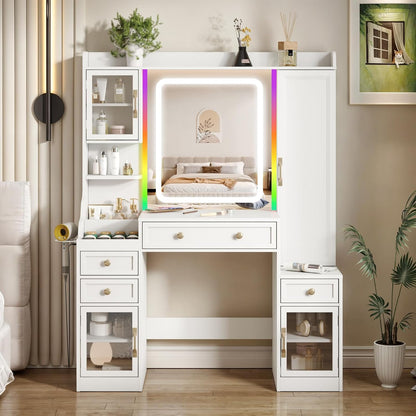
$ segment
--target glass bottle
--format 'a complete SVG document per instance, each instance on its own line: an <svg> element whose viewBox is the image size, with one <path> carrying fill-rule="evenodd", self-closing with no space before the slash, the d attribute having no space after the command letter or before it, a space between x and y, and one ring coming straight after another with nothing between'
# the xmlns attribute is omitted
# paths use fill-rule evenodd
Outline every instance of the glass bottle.
<svg viewBox="0 0 416 416"><path fill-rule="evenodd" d="M99 97L98 88L96 84L93 86L92 95L92 102L95 103L99 103Z"/></svg>
<svg viewBox="0 0 416 416"><path fill-rule="evenodd" d="M102 109L96 121L96 134L100 135L104 135L107 134L107 118L105 113Z"/></svg>
<svg viewBox="0 0 416 416"><path fill-rule="evenodd" d="M133 170L131 164L127 161L126 160L123 166L123 175L133 175Z"/></svg>
<svg viewBox="0 0 416 416"><path fill-rule="evenodd" d="M129 219L138 219L139 215L138 208L137 210L137 205L135 202L136 199L137 201L137 198L130 198L131 202L130 207L130 212Z"/></svg>
<svg viewBox="0 0 416 416"><path fill-rule="evenodd" d="M118 78L116 82L114 88L114 102L117 103L124 103L125 101L125 86L123 81L122 78Z"/></svg>

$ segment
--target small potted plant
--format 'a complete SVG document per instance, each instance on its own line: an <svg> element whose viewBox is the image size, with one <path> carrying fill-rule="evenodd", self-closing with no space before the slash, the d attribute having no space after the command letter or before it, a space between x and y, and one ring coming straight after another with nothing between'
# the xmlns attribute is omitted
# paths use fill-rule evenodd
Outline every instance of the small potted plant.
<svg viewBox="0 0 416 416"><path fill-rule="evenodd" d="M243 26L243 22L242 19L234 18L234 28L236 32L237 41L238 41L239 49L236 58L235 66L253 66L250 60L246 49L249 45L251 41L250 35L251 31L247 26Z"/></svg>
<svg viewBox="0 0 416 416"><path fill-rule="evenodd" d="M374 291L369 297L369 309L370 317L379 322L381 339L374 342L374 352L376 372L383 388L396 388L402 372L405 348L405 343L398 340L398 330L405 330L409 328L414 312L406 313L399 321L398 312L399 301L403 290L416 287L416 263L407 251L407 236L411 229L416 227L416 190L409 196L401 216L401 223L396 234L394 266L390 276L391 283L390 296L390 304L380 295L377 285L377 270L373 255L369 248L367 247L363 237L354 226L348 225L344 230L346 238L352 239L350 252L359 254L361 258L358 262L362 274L373 282Z"/></svg>
<svg viewBox="0 0 416 416"><path fill-rule="evenodd" d="M135 9L127 19L118 13L115 19L111 21L111 27L108 32L111 40L115 47L111 52L114 57L122 57L126 56L128 66L141 66L144 58L148 53L153 52L161 48L161 42L157 40L159 33L158 27L161 23L158 15L155 21L150 17L145 18Z"/></svg>

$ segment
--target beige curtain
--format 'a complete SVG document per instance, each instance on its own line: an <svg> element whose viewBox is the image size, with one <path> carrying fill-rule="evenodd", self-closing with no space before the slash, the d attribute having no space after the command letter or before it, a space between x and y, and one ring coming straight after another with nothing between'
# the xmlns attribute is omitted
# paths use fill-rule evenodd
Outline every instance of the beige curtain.
<svg viewBox="0 0 416 416"><path fill-rule="evenodd" d="M1 83L0 106L0 181L29 181L31 185L32 209L31 247L32 253L32 291L31 295L32 339L30 364L37 366L59 366L67 364L67 355L63 287L60 269L61 265L60 245L54 241L52 234L54 227L61 222L77 221L80 201L81 118L80 109L80 88L73 87L80 84L81 71L75 57L77 45L82 41L82 33L76 31L75 18L83 15L84 1L72 0L51 0L52 10L52 91L61 96L65 104L65 113L63 119L52 127L53 141L49 143L44 142L44 130L34 118L32 112L32 104L38 94L44 92L45 80L45 51L44 46L45 0L0 0L0 77ZM74 352L73 331L74 323L72 315L71 319L72 335L71 356Z"/></svg>

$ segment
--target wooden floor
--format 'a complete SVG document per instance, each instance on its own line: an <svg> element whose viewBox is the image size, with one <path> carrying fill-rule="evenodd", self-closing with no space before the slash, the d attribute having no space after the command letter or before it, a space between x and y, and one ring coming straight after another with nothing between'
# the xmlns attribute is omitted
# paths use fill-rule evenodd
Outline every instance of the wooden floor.
<svg viewBox="0 0 416 416"><path fill-rule="evenodd" d="M0 416L28 415L33 416L66 415L169 416L269 416L273 415L292 416L384 416L407 416L416 415L416 392L410 389L416 382L410 375L408 370L404 371L399 389L392 391L385 391L379 386L373 370L345 370L344 374L345 380L344 393L278 393L274 391L271 370L149 370L146 380L145 389L142 393L75 393L75 370L32 369L17 373L15 381L7 387L6 391L0 398Z"/></svg>

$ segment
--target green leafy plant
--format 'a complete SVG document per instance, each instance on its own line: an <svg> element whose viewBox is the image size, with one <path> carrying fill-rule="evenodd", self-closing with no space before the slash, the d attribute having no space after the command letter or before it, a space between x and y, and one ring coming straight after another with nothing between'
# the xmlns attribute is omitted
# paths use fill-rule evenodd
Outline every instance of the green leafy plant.
<svg viewBox="0 0 416 416"><path fill-rule="evenodd" d="M379 321L381 336L381 344L392 345L398 344L397 335L398 329L405 330L410 327L410 322L415 313L411 312L404 315L399 322L397 315L397 310L399 302L403 289L408 289L416 287L416 263L406 250L408 247L408 234L412 228L416 228L416 190L409 196L401 215L401 223L396 234L394 267L390 276L391 283L390 304L378 293L377 282L377 267L372 253L366 244L363 237L359 232L356 227L349 225L344 229L345 237L352 240L350 252L359 254L361 257L357 264L360 265L360 270L364 276L368 278L373 282L374 292L369 297L369 307L370 317Z"/></svg>
<svg viewBox="0 0 416 416"><path fill-rule="evenodd" d="M112 43L113 43L116 49L111 51L112 55L116 57L122 57L126 55L126 50L127 46L132 44L143 48L144 52L144 56L161 48L161 42L157 40L159 33L158 27L161 23L158 14L155 21L150 17L145 18L135 9L127 19L118 13L115 19L111 21L111 27L108 32Z"/></svg>

